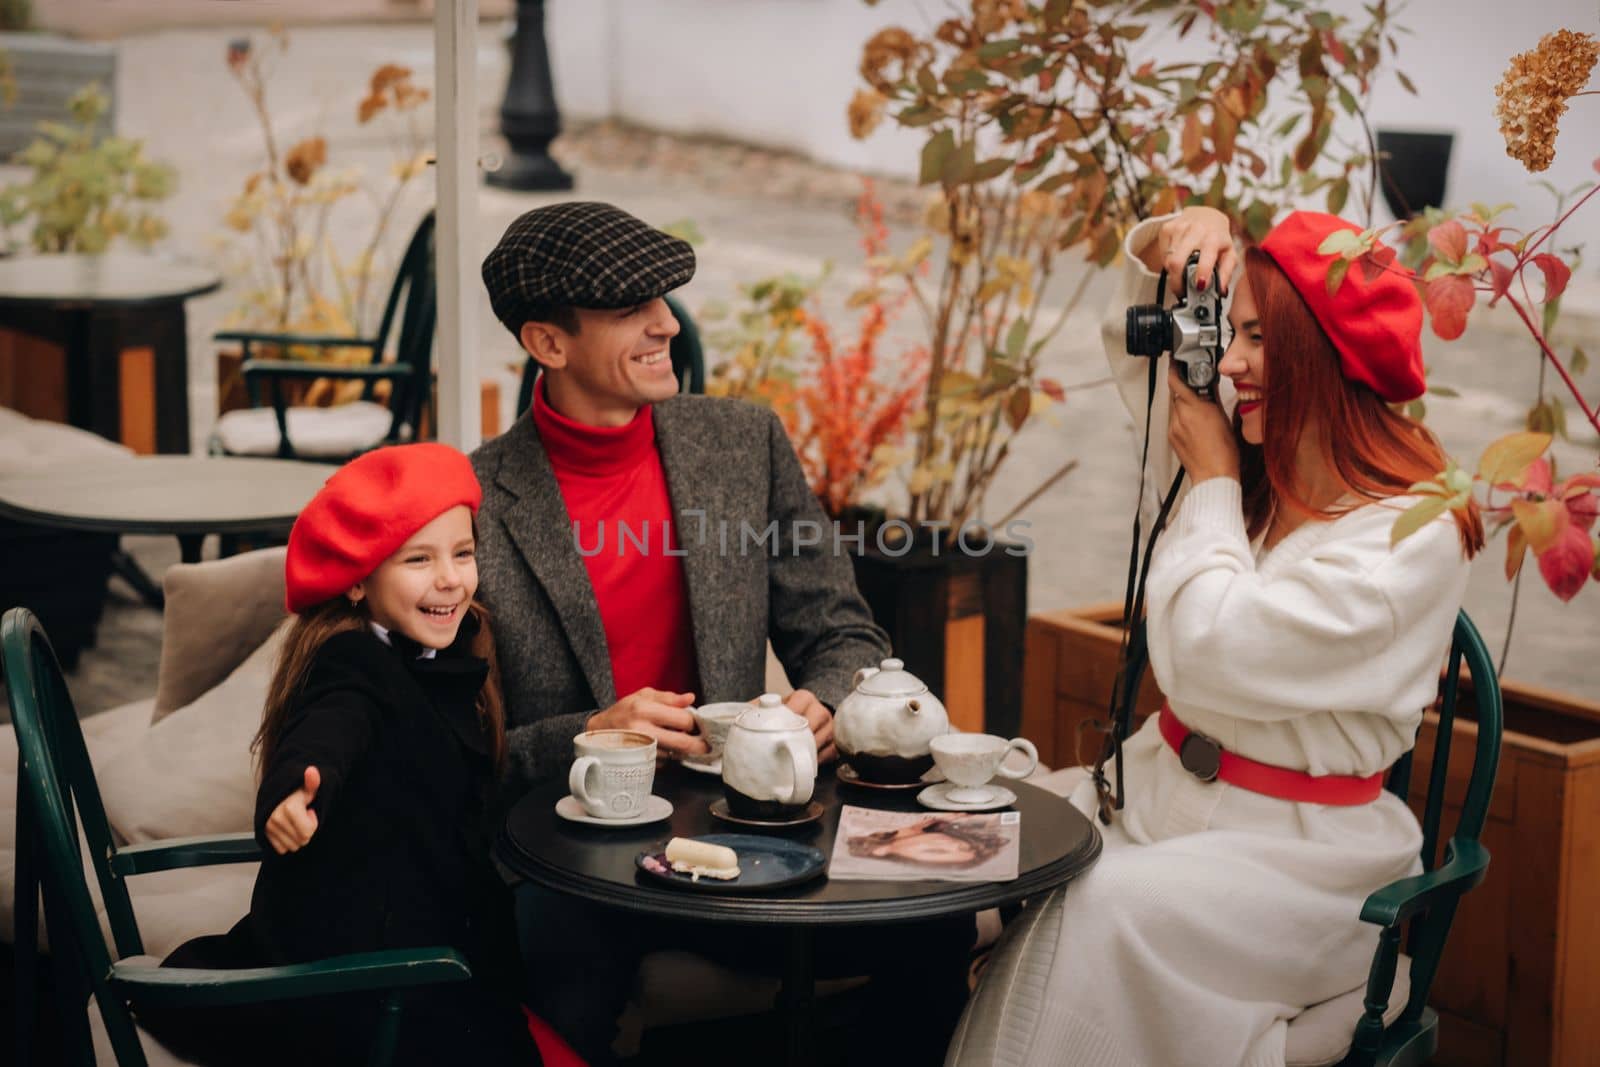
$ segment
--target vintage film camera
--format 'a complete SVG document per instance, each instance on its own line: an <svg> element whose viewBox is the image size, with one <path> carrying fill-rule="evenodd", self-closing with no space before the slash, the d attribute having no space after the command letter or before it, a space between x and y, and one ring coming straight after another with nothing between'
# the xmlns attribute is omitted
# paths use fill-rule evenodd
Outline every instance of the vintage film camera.
<svg viewBox="0 0 1600 1067"><path fill-rule="evenodd" d="M1126 312L1126 347L1129 354L1154 358L1170 351L1182 371L1185 382L1202 396L1212 396L1224 347L1221 334L1222 304L1218 285L1213 285L1206 291L1196 291L1194 283L1199 257L1198 252L1192 254L1185 265L1179 299L1170 310L1162 305L1168 272L1162 270L1156 304L1130 306Z"/></svg>

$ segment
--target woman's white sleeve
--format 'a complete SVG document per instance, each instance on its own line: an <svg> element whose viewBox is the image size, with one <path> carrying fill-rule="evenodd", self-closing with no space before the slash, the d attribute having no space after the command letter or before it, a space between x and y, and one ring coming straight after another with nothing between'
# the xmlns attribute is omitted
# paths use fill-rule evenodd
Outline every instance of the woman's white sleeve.
<svg viewBox="0 0 1600 1067"><path fill-rule="evenodd" d="M1156 239L1160 226L1176 216L1170 215L1140 221L1126 236L1123 249L1124 262L1117 295L1107 307L1101 323L1102 342L1116 388L1134 423L1135 459L1143 449L1151 359L1127 354L1125 334L1126 308L1134 304L1149 304L1155 301L1158 275L1150 271L1137 255ZM1155 399L1150 411L1150 445L1141 510L1143 529L1148 531L1179 463L1167 442L1169 387L1167 380L1168 355L1157 358ZM1168 302L1176 295L1169 285Z"/></svg>
<svg viewBox="0 0 1600 1067"><path fill-rule="evenodd" d="M1276 720L1316 711L1369 711L1426 704L1432 693L1397 693L1397 685L1418 686L1436 673L1465 587L1467 571L1454 522L1445 516L1391 549L1389 531L1405 499L1363 508L1345 517L1301 558L1267 576L1259 575L1243 524L1240 482L1219 476L1192 487L1153 561L1149 579L1148 633L1152 666L1163 690L1175 701L1193 703L1243 718Z"/></svg>

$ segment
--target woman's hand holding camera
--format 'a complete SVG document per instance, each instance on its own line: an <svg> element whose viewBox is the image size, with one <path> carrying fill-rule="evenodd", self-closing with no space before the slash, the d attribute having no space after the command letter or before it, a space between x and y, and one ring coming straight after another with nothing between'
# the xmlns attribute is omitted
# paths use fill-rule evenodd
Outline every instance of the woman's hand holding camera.
<svg viewBox="0 0 1600 1067"><path fill-rule="evenodd" d="M1229 220L1222 212L1210 207L1197 206L1183 209L1176 217L1162 224L1153 246L1144 252L1143 261L1153 270L1167 269L1169 279L1182 280L1189 254L1199 252L1196 274L1196 288L1203 290L1211 284L1214 276L1222 294L1227 295L1229 283L1238 266Z"/></svg>
<svg viewBox="0 0 1600 1067"><path fill-rule="evenodd" d="M1201 397L1188 386L1176 364L1169 364L1168 376L1171 399L1168 432L1170 445L1194 485L1215 477L1239 478L1239 452L1233 429L1226 414L1216 399Z"/></svg>

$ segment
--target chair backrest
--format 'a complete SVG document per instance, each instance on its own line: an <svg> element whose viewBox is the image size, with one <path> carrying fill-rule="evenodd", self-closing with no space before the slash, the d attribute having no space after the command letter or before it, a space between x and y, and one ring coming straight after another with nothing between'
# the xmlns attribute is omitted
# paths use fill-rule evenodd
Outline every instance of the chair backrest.
<svg viewBox="0 0 1600 1067"><path fill-rule="evenodd" d="M1476 737L1472 767L1454 831L1447 839L1477 842L1481 837L1498 769L1503 730L1503 700L1492 658L1474 624L1464 611L1459 613L1442 683L1437 728L1422 821L1423 839L1421 858L1424 870L1434 870L1443 859L1439 853L1449 763L1459 702L1461 666L1465 663L1471 679L1476 726ZM1407 941L1412 958L1410 999L1403 1018L1416 1019L1425 1004L1455 912L1455 906L1430 909L1412 920ZM1409 799L1414 753L1409 751L1392 767L1386 787L1403 800Z"/></svg>
<svg viewBox="0 0 1600 1067"><path fill-rule="evenodd" d="M691 315L678 299L669 295L664 299L681 327L669 345L669 358L679 383L680 392L703 395L705 387L705 373L703 348L698 329ZM530 357L524 360L515 415L519 417L528 410L532 403L534 386L540 371L540 365Z"/></svg>
<svg viewBox="0 0 1600 1067"><path fill-rule="evenodd" d="M38 619L25 608L12 608L0 620L0 651L19 751L16 862L16 951L31 961L37 938L37 898L42 887L53 958L69 965L54 968L60 994L81 1009L91 992L95 995L112 1042L124 1063L144 1064L128 1007L107 983L113 958L104 939L81 859L86 843L110 925L118 959L144 953L127 888L112 866L116 849L76 713L58 662ZM78 1044L79 1060L91 1061L82 1025L65 1027L64 1039ZM30 1020L18 1018L19 1029L28 1027Z"/></svg>
<svg viewBox="0 0 1600 1067"><path fill-rule="evenodd" d="M395 347L395 360L409 364L414 369L410 380L394 384L389 403L393 415L388 440L398 441L415 431L420 421L422 409L431 391L431 367L437 316L437 287L435 245L435 214L431 209L421 220L408 243L386 301L377 331L372 360L378 363L385 358L390 333L395 327L397 316L399 324ZM376 382L368 382L363 390L362 399L371 401Z"/></svg>

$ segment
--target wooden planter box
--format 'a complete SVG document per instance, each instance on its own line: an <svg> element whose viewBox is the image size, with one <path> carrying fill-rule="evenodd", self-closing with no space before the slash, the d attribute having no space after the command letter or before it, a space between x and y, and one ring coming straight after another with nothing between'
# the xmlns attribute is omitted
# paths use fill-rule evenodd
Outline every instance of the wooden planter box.
<svg viewBox="0 0 1600 1067"><path fill-rule="evenodd" d="M1026 625L1027 561L1024 555L1010 555L1001 542L985 555L968 555L955 548L941 548L936 556L929 545L918 544L899 557L879 552L869 529L861 552L851 552L858 586L879 625L888 632L894 654L942 699L957 729L1014 736L1020 731L1022 695L1023 633ZM844 533L852 533L854 525L845 523Z"/></svg>
<svg viewBox="0 0 1600 1067"><path fill-rule="evenodd" d="M1600 703L1513 682L1502 682L1505 722L1501 764L1483 840L1492 855L1486 882L1463 898L1430 1000L1441 1016L1439 1064L1479 1067L1496 1064L1571 1067L1600 1064ZM1028 621L1022 729L1052 767L1074 764L1079 723L1105 716L1116 665L1121 604L1109 604L1034 616ZM1476 732L1469 685L1463 687L1462 712L1455 726L1444 826L1453 828L1470 765ZM1429 712L1419 735L1411 804L1421 813L1438 720ZM1140 704L1141 717L1161 705L1153 678L1146 676ZM1084 759L1092 758L1099 734L1084 742Z"/></svg>

